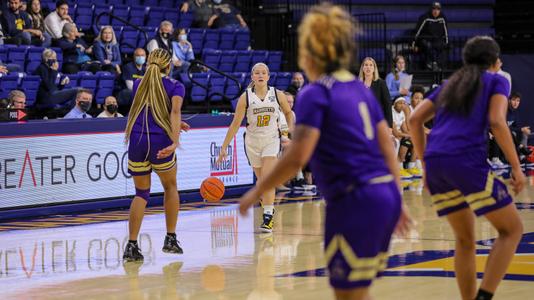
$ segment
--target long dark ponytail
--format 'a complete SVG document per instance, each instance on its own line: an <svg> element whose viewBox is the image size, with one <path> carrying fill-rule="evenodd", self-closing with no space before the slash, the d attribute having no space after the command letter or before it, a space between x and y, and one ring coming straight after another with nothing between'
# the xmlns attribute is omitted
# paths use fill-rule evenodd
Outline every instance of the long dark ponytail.
<svg viewBox="0 0 534 300"><path fill-rule="evenodd" d="M438 104L450 111L460 113L466 115L470 113L476 99L482 88L482 82L481 77L483 72L485 71L496 62L499 55L500 49L497 43L490 36L476 36L467 41L463 49L463 61L464 65L451 76L438 97Z"/></svg>

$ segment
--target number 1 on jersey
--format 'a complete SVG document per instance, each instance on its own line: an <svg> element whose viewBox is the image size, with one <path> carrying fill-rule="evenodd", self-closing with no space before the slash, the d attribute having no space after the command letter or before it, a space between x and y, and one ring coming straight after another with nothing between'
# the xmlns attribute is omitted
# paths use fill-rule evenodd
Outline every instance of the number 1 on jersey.
<svg viewBox="0 0 534 300"><path fill-rule="evenodd" d="M360 102L358 107L360 116L361 116L363 122L365 135L371 141L374 137L374 131L372 126L369 112L367 104L364 102Z"/></svg>
<svg viewBox="0 0 534 300"><path fill-rule="evenodd" d="M269 125L270 119L270 115L258 115L257 118L257 127L265 127Z"/></svg>

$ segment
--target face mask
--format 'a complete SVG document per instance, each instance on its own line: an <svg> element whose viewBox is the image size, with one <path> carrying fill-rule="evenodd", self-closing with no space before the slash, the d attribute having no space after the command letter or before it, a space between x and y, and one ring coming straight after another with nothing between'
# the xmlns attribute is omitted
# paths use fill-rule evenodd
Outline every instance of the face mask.
<svg viewBox="0 0 534 300"><path fill-rule="evenodd" d="M109 104L111 105L107 105L106 108L109 113L114 114L117 112L118 106L114 104Z"/></svg>
<svg viewBox="0 0 534 300"><path fill-rule="evenodd" d="M137 56L139 57L135 57L135 62L137 65L141 65L145 64L146 60L146 57L142 56Z"/></svg>
<svg viewBox="0 0 534 300"><path fill-rule="evenodd" d="M86 101L80 101L79 104L80 109L84 112L87 112L89 109L91 105L91 103Z"/></svg>
<svg viewBox="0 0 534 300"><path fill-rule="evenodd" d="M221 0L214 0L212 1L216 4L219 4L223 1Z"/></svg>
<svg viewBox="0 0 534 300"><path fill-rule="evenodd" d="M168 39L169 37L169 33L161 33L161 37L164 39Z"/></svg>
<svg viewBox="0 0 534 300"><path fill-rule="evenodd" d="M187 35L185 34L181 34L183 35L179 35L179 40L182 41L187 41Z"/></svg>

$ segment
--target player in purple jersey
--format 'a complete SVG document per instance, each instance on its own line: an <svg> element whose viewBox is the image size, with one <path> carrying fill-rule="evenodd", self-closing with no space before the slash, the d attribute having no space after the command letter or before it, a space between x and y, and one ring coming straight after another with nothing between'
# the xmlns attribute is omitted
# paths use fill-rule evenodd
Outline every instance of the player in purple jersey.
<svg viewBox="0 0 534 300"><path fill-rule="evenodd" d="M135 82L133 87L134 99L130 111L126 128L126 139L129 143L128 152L128 171L133 177L136 193L130 207L129 228L129 241L125 249L123 257L124 261L143 261L143 256L137 243L137 239L140 229L146 205L149 200L152 169L156 172L160 179L164 189L164 203L166 219L167 234L164 241L163 252L180 254L184 253L177 240L175 232L179 207L179 199L176 180L176 158L175 151L179 144L180 129L188 130L188 125L181 121L181 106L185 92L182 84L167 77L171 67L171 55L164 49L155 49L148 57L148 67L143 78Z"/></svg>
<svg viewBox="0 0 534 300"><path fill-rule="evenodd" d="M512 167L512 177L511 184L515 192L519 193L524 187L525 181L506 121L507 99L509 92L509 84L504 77L487 71L490 66L496 64L499 54L499 46L491 37L476 36L467 42L463 50L463 67L456 71L444 85L436 90L416 108L410 118L410 125L413 143L418 157L424 157L426 181L434 205L439 216L446 216L456 236L455 259L455 272L462 299L477 300L491 299L511 260L522 235L523 227L504 180L495 175L486 162L487 154L488 131L489 127ZM483 215L494 226L498 233L487 261L481 285L477 293L475 258L476 249L474 228L475 216ZM434 116L434 125L425 147L423 124Z"/></svg>
<svg viewBox="0 0 534 300"><path fill-rule="evenodd" d="M318 186L327 201L325 227L325 254L331 284L338 299L368 299L370 284L387 266L387 253L392 233L397 228L402 232L408 229L409 219L401 203L399 171L389 133L388 125L374 96L354 75L347 71L356 47L354 38L357 31L350 14L340 7L329 4L323 4L313 7L303 20L299 28L299 64L306 74L311 83L300 91L296 109L296 125L292 142L272 171L258 181L256 186L241 198L240 210L243 214L255 203L263 192L285 182L309 161Z"/></svg>

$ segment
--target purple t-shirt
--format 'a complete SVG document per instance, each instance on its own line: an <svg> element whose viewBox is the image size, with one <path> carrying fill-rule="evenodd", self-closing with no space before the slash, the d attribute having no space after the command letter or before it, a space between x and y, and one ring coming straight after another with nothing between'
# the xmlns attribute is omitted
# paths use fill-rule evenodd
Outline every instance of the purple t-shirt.
<svg viewBox="0 0 534 300"><path fill-rule="evenodd" d="M381 109L371 92L358 80L344 82L338 81L331 77L324 78L303 88L299 94L296 103L296 124L309 126L319 129L321 133L320 138L310 161L310 167L316 179L317 184L326 199L332 198L351 184L364 184L373 178L385 175L390 173L378 143L376 125L384 119Z"/></svg>
<svg viewBox="0 0 534 300"><path fill-rule="evenodd" d="M178 81L171 79L167 77L162 78L163 85L168 96L170 101L173 96L178 96L183 98L185 94L185 87ZM163 128L162 128L156 123L150 110L149 109L148 118L148 122L149 130L151 134L166 134ZM132 128L132 132L146 132L145 117L145 109L139 115L136 120ZM138 87L142 79L137 79L133 85L133 95L135 95ZM168 107L171 108L172 104Z"/></svg>
<svg viewBox="0 0 534 300"><path fill-rule="evenodd" d="M484 160L487 156L487 146L489 122L488 115L489 106L491 97L496 94L501 94L506 97L509 93L509 83L503 76L487 72L484 72L481 77L482 83L482 91L475 101L474 106L469 115L462 115L458 113L448 111L442 107L437 108L436 114L434 120L434 125L429 136L425 153L425 157L448 155L460 155L467 152L478 153ZM443 86L441 86L432 93L427 98L435 103Z"/></svg>

